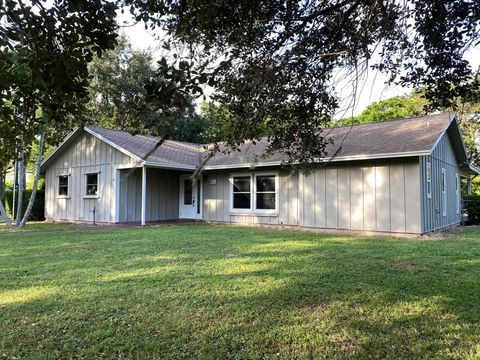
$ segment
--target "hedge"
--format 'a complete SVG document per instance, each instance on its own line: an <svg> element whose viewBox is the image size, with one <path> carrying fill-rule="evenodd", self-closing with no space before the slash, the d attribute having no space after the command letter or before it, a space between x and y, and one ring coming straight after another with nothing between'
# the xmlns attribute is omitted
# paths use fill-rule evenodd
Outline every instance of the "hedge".
<svg viewBox="0 0 480 360"><path fill-rule="evenodd" d="M30 215L29 220L40 221L45 220L44 212L45 196L45 191L42 189L37 190L35 201ZM6 190L4 195L3 202L5 206L7 212L11 217L13 194L13 190ZM28 189L29 190L24 190L23 195L22 202L23 211L25 211L28 205L28 204L32 190ZM16 193L16 198L18 195Z"/></svg>
<svg viewBox="0 0 480 360"><path fill-rule="evenodd" d="M472 224L479 224L480 222L480 195L468 195L463 197L465 210L468 216L468 221Z"/></svg>

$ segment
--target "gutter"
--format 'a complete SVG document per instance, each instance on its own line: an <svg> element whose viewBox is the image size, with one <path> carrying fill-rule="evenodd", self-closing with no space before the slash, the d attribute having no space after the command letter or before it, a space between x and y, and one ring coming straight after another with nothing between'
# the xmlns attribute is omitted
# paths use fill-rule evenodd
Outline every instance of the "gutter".
<svg viewBox="0 0 480 360"><path fill-rule="evenodd" d="M335 162L361 160L369 160L382 159L393 158L416 157L430 155L430 151L425 151L421 150L423 151L419 151L400 153L389 153L370 155L359 155L338 157L322 158L315 161L315 163L330 162ZM245 163L221 165L207 165L203 168L207 170L232 169L239 168L264 167L269 166L278 166L282 165L282 161L273 161L269 162L268 161L264 162L260 162L255 164L249 163Z"/></svg>

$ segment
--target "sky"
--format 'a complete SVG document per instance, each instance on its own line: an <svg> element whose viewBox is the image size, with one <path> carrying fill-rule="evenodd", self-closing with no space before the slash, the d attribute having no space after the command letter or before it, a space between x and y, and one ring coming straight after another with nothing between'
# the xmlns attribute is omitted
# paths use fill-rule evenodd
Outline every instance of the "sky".
<svg viewBox="0 0 480 360"><path fill-rule="evenodd" d="M353 103L352 100L352 84L348 81L341 81L337 83L336 90L341 102L340 111L334 116L337 118L355 116L362 112L365 108L371 104L394 96L398 96L407 94L412 90L398 85L386 86L387 76L377 71L370 70L363 81L359 85L359 89ZM122 32L128 36L133 44L134 48L143 50L149 48L155 51L159 44L155 40L155 34L150 30L146 30L143 23L139 23L135 25L123 27ZM466 54L467 59L471 62L473 68L480 68L480 46ZM131 23L127 15L120 15L120 22L128 25Z"/></svg>

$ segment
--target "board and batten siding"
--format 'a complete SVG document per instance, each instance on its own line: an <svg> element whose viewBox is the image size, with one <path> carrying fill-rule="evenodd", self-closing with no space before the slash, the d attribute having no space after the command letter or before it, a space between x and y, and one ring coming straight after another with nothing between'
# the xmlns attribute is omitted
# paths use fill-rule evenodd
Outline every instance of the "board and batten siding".
<svg viewBox="0 0 480 360"><path fill-rule="evenodd" d="M461 222L461 210L457 214L456 179L456 175L460 176L461 173L450 138L447 131L441 138L432 151L431 155L424 156L420 156L421 190L422 220L422 232L430 232L445 227L457 224ZM446 216L443 216L442 169L446 170L446 195L447 199L446 210ZM427 164L431 163L431 197L428 197L427 190Z"/></svg>
<svg viewBox="0 0 480 360"><path fill-rule="evenodd" d="M377 161L367 163L355 162L347 165L333 164L315 170L307 176L302 173L290 173L284 170L279 171L279 204L278 215L262 215L255 213L236 214L230 212L230 171L208 172L208 178L216 180L214 186L205 181L203 189L204 219L208 221L218 221L236 223L271 224L280 225L280 224L324 228L414 233L421 233L420 178L418 157L403 160Z"/></svg>
<svg viewBox="0 0 480 360"><path fill-rule="evenodd" d="M377 231L408 233L420 233L421 229L420 216L420 206L419 173L418 160L412 159L404 160L392 160L388 162L379 161L367 163L352 163L344 165L331 165L318 169L307 175L300 174L299 179L300 196L299 201L299 210L300 226L342 229Z"/></svg>
<svg viewBox="0 0 480 360"><path fill-rule="evenodd" d="M147 168L147 177L146 188L147 192L146 203L146 221L171 220L179 219L179 176L178 172L151 168ZM136 169L132 172L130 169L120 170L120 200L119 209L120 211L119 222L137 222L141 221L141 197L142 169Z"/></svg>
<svg viewBox="0 0 480 360"><path fill-rule="evenodd" d="M88 133L84 133L50 164L46 170L45 178L46 182L45 195L45 215L48 220L71 221L83 221L88 222L93 221L93 209L96 208L96 220L100 222L115 222L115 184L116 166L120 164L127 164L132 162L131 158ZM98 173L98 198L85 198L86 186L86 175L90 173ZM59 175L69 175L69 197L58 197L58 179Z"/></svg>

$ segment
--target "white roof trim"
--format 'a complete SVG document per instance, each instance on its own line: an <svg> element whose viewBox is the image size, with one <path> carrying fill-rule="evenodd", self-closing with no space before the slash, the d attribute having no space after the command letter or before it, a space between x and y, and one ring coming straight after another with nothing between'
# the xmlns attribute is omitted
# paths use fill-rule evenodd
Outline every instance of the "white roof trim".
<svg viewBox="0 0 480 360"><path fill-rule="evenodd" d="M407 152L393 153L389 153L369 155L365 155L343 156L322 158L318 160L318 163L325 162L338 162L342 161L365 160L369 160L391 158L395 158L414 157L426 155L430 154L430 151L420 151ZM207 170L226 169L239 168L264 167L269 166L278 166L282 164L282 161L265 161L267 162L251 163L232 164L224 165L213 165L209 166L207 165L203 168Z"/></svg>
<svg viewBox="0 0 480 360"><path fill-rule="evenodd" d="M452 122L456 117L456 113L454 111L451 116L446 126L442 131L438 137L434 144L430 150L429 155L432 153L439 143L443 137L450 126Z"/></svg>
<svg viewBox="0 0 480 360"><path fill-rule="evenodd" d="M471 171L477 175L475 176L480 175L480 169L478 168L474 165L470 163L468 163L468 166Z"/></svg>
<svg viewBox="0 0 480 360"><path fill-rule="evenodd" d="M143 162L136 162L138 163L120 164L115 166L115 168L119 170L124 169L140 168L143 167Z"/></svg>
<svg viewBox="0 0 480 360"><path fill-rule="evenodd" d="M111 146L130 157L140 162L144 162L144 160L125 149L121 147L117 144L107 139L93 130L87 126L83 129L87 132L101 140Z"/></svg>
<svg viewBox="0 0 480 360"><path fill-rule="evenodd" d="M81 129L80 127L76 127L70 134L66 136L64 140L58 145L56 149L47 156L41 163L40 168L42 168L47 161L63 147L63 145Z"/></svg>
<svg viewBox="0 0 480 360"><path fill-rule="evenodd" d="M204 170L213 170L243 168L265 167L268 166L279 166L283 163L280 161L270 161L272 162L251 163L232 164L224 165L210 165L212 166L205 165Z"/></svg>
<svg viewBox="0 0 480 360"><path fill-rule="evenodd" d="M196 170L197 166L193 165L189 165L174 163L163 163L150 161L146 161L142 164L147 167L153 167L169 169L182 170L192 170L192 171Z"/></svg>

